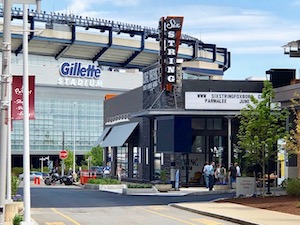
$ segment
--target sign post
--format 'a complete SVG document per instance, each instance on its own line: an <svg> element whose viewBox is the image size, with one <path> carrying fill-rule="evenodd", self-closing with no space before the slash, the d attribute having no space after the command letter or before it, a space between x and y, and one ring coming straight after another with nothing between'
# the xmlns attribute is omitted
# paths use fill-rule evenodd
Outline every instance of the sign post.
<svg viewBox="0 0 300 225"><path fill-rule="evenodd" d="M59 154L59 158L62 159L62 166L61 175L64 176L64 171L65 167L64 160L68 158L68 151L64 150L61 150Z"/></svg>

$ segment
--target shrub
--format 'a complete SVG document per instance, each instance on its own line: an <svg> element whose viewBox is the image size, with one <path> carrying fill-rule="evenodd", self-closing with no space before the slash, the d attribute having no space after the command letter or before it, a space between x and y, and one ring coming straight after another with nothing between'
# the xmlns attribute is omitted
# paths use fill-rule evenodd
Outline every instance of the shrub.
<svg viewBox="0 0 300 225"><path fill-rule="evenodd" d="M99 179L89 179L88 182L90 184L99 184L103 185L108 184L121 184L121 182L116 179L106 178L101 178Z"/></svg>
<svg viewBox="0 0 300 225"><path fill-rule="evenodd" d="M44 166L43 168L43 172L48 173L49 173L49 167L48 166Z"/></svg>
<svg viewBox="0 0 300 225"><path fill-rule="evenodd" d="M23 167L13 167L12 170L12 175L13 175L17 176L23 172Z"/></svg>
<svg viewBox="0 0 300 225"><path fill-rule="evenodd" d="M152 185L150 184L129 184L128 183L127 188L152 188Z"/></svg>
<svg viewBox="0 0 300 225"><path fill-rule="evenodd" d="M22 220L23 222L23 216L18 214L14 216L13 221L13 225L20 225L21 223Z"/></svg>
<svg viewBox="0 0 300 225"><path fill-rule="evenodd" d="M167 177L168 179L167 172L166 170L161 170L160 173L160 182L164 184L168 183Z"/></svg>
<svg viewBox="0 0 300 225"><path fill-rule="evenodd" d="M11 189L12 195L16 195L17 193L17 189L18 191L20 181L19 180L17 176L13 175L11 177Z"/></svg>
<svg viewBox="0 0 300 225"><path fill-rule="evenodd" d="M286 190L288 195L291 196L295 196L300 197L300 179L290 179L288 180L287 181L287 185Z"/></svg>

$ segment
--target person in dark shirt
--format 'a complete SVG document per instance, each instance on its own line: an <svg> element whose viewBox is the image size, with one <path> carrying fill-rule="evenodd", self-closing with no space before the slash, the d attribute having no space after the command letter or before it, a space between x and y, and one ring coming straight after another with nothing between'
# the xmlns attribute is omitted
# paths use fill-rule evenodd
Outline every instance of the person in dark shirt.
<svg viewBox="0 0 300 225"><path fill-rule="evenodd" d="M236 168L232 163L229 169L229 175L231 187L232 187L232 183L236 182L236 177L237 173Z"/></svg>

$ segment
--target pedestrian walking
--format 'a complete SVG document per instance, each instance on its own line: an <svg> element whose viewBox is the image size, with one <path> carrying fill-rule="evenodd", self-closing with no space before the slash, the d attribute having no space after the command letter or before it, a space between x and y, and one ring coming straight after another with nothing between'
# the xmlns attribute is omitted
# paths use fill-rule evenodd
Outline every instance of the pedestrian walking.
<svg viewBox="0 0 300 225"><path fill-rule="evenodd" d="M117 173L118 181L122 182L121 181L122 175L124 171L124 170L121 164L118 164L117 171Z"/></svg>
<svg viewBox="0 0 300 225"><path fill-rule="evenodd" d="M205 186L207 188L209 188L209 181L210 167L209 163L206 161L203 168L203 174Z"/></svg>
<svg viewBox="0 0 300 225"><path fill-rule="evenodd" d="M209 191L212 191L213 189L214 182L214 178L215 168L214 169L215 165L215 163L213 160L209 166L209 172L210 170L209 175Z"/></svg>
<svg viewBox="0 0 300 225"><path fill-rule="evenodd" d="M236 168L232 163L229 169L229 177L231 188L233 187L232 184L236 182L236 177L237 173Z"/></svg>
<svg viewBox="0 0 300 225"><path fill-rule="evenodd" d="M103 177L105 178L106 177L110 177L111 171L111 166L110 168L109 163L107 163L103 170Z"/></svg>
<svg viewBox="0 0 300 225"><path fill-rule="evenodd" d="M240 177L241 175L241 171L240 167L237 162L234 164L234 165L236 169L236 177Z"/></svg>
<svg viewBox="0 0 300 225"><path fill-rule="evenodd" d="M215 171L215 177L218 183L219 182L223 184L225 183L226 179L226 170L222 164L223 163L219 163L217 166L216 170Z"/></svg>

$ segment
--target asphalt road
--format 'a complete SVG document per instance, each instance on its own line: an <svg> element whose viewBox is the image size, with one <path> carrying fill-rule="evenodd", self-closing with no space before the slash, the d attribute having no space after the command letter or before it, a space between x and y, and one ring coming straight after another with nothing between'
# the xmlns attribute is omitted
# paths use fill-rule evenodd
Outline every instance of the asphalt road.
<svg viewBox="0 0 300 225"><path fill-rule="evenodd" d="M140 225L153 225L158 224L171 225L184 224L197 225L201 224L212 225L228 225L233 223L227 222L171 207L169 204L183 202L196 202L209 201L218 198L225 197L229 194L216 195L186 196L170 197L172 196L132 196L92 190L86 190L79 187L53 186L48 187L41 187L31 188L31 216L39 225L69 225L73 224L80 225Z"/></svg>

